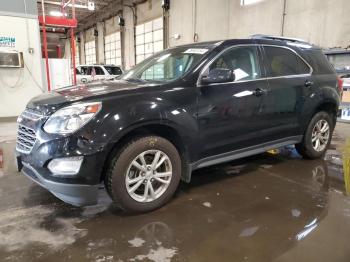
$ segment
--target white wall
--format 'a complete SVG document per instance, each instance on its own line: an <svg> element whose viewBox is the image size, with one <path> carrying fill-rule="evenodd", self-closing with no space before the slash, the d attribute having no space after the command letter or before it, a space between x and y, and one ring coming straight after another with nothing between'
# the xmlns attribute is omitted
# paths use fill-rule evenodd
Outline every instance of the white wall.
<svg viewBox="0 0 350 262"><path fill-rule="evenodd" d="M16 37L16 46L10 48L0 47L0 50L13 50L23 52L25 67L18 69L12 69L0 68L0 117L9 117L18 116L24 109L28 101L35 96L43 92L42 89L46 89L43 83L43 71L41 65L41 51L39 29L38 20L35 18L30 18L7 16L0 16L0 36ZM34 49L34 53L30 54L28 51L29 46Z"/></svg>
<svg viewBox="0 0 350 262"><path fill-rule="evenodd" d="M286 11L285 34L292 37L298 37L303 38L317 45L324 47L346 47L350 45L350 0L317 0L297 1L287 0Z"/></svg>
<svg viewBox="0 0 350 262"><path fill-rule="evenodd" d="M198 33L198 41L226 39L229 38L246 38L253 34L260 34L281 35L282 31L282 23L284 0L262 0L255 4L244 6L240 6L240 0L177 0L172 2L171 0L169 34L171 46L193 42L194 33ZM285 36L301 38L324 48L337 47L347 47L350 43L350 7L349 0L286 0L286 9L285 22L283 27ZM174 34L180 34L181 38L177 40L173 39Z"/></svg>

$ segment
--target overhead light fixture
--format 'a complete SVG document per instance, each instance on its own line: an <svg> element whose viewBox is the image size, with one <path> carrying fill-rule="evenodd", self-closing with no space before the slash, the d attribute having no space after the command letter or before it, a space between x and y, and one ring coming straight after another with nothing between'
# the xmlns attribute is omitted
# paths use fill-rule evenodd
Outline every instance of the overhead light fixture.
<svg viewBox="0 0 350 262"><path fill-rule="evenodd" d="M88 1L87 4L74 4L75 9L76 8L87 9L90 11L94 11L95 9L95 3L92 1ZM45 0L45 4L60 6L61 6L61 2L52 1L48 0ZM68 7L72 7L73 6L71 2L70 4L71 1L69 1L63 5L64 8Z"/></svg>
<svg viewBox="0 0 350 262"><path fill-rule="evenodd" d="M63 13L59 11L55 10L53 10L49 12L50 16L61 17L63 16ZM65 15L66 16L67 16L66 12Z"/></svg>

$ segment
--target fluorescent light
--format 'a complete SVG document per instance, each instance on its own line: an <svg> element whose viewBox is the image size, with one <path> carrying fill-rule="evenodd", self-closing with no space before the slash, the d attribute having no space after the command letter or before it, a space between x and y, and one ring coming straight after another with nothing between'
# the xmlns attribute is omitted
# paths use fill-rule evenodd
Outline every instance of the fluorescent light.
<svg viewBox="0 0 350 262"><path fill-rule="evenodd" d="M260 2L264 0L241 0L241 6L243 6L255 4Z"/></svg>
<svg viewBox="0 0 350 262"><path fill-rule="evenodd" d="M63 13L59 11L52 10L52 12L51 10L49 14L52 16L58 17L62 17L63 15ZM67 16L67 14L64 15Z"/></svg>
<svg viewBox="0 0 350 262"><path fill-rule="evenodd" d="M87 1L89 2L85 5L81 4L74 4L75 9L76 8L87 9L91 11L95 10L95 3L91 1ZM61 6L61 3L59 2L45 0L45 4L55 5L57 6ZM69 0L69 2L64 4L64 8L68 6L68 7L72 7L73 6L72 3L71 4Z"/></svg>

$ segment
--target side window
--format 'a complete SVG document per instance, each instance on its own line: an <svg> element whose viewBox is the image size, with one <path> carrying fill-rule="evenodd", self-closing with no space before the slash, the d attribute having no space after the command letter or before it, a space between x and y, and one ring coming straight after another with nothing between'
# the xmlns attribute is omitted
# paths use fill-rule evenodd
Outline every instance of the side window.
<svg viewBox="0 0 350 262"><path fill-rule="evenodd" d="M261 73L258 60L257 47L253 46L248 46L244 47L235 47L225 52L219 57L210 65L209 70L210 71L217 68L229 69L234 71L235 76L235 81L248 80L252 80L257 79L261 77Z"/></svg>
<svg viewBox="0 0 350 262"><path fill-rule="evenodd" d="M95 73L97 75L105 75L105 74L103 70L101 67L94 67Z"/></svg>
<svg viewBox="0 0 350 262"><path fill-rule="evenodd" d="M87 67L83 66L79 68L80 74L83 75L87 75Z"/></svg>
<svg viewBox="0 0 350 262"><path fill-rule="evenodd" d="M299 57L292 51L285 48L277 47L264 46L265 54L266 52L267 62L266 66L267 72L267 77L273 77L286 76L291 75L306 74L310 73L310 69L308 65Z"/></svg>
<svg viewBox="0 0 350 262"><path fill-rule="evenodd" d="M85 74L86 75L91 75L92 69L92 67L86 67Z"/></svg>
<svg viewBox="0 0 350 262"><path fill-rule="evenodd" d="M312 67L314 71L315 74L334 74L334 68L329 62L326 56L320 51L322 50L309 50L305 52L308 56L309 57L308 61ZM335 68L339 70L343 69L343 71L347 67L343 66L339 68L339 63L338 66L335 62ZM348 63L350 66L350 60L349 58ZM345 62L345 61L346 60L342 61Z"/></svg>

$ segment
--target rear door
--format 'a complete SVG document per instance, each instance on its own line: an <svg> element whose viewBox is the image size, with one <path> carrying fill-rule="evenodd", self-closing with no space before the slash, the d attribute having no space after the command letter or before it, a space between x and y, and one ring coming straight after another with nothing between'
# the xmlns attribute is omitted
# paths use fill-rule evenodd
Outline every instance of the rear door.
<svg viewBox="0 0 350 262"><path fill-rule="evenodd" d="M266 75L268 82L268 91L266 95L262 97L261 117L266 121L266 126L262 129L263 135L266 141L272 141L300 135L300 119L304 104L309 91L313 84L312 77L312 70L305 60L293 50L287 47L281 46L272 46L264 45L262 48L264 56L263 61L266 71Z"/></svg>

